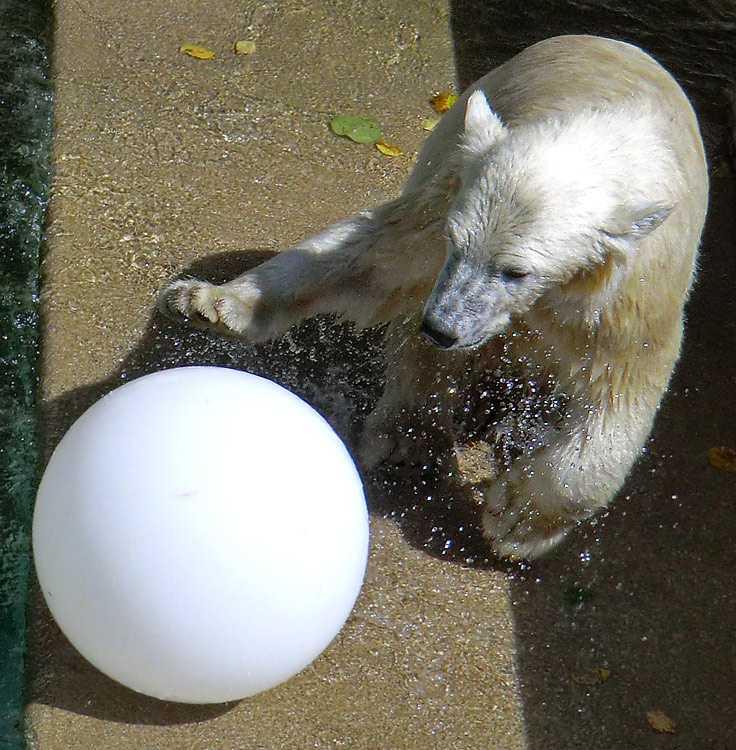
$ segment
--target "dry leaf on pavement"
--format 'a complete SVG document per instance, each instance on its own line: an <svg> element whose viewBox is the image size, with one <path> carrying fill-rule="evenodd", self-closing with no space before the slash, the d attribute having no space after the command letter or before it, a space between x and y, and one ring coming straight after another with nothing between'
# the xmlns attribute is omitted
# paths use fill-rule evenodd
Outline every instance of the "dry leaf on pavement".
<svg viewBox="0 0 736 750"><path fill-rule="evenodd" d="M676 733L676 722L669 717L664 712L657 710L650 710L646 712L647 720L654 730L661 733L667 733L672 734Z"/></svg>
<svg viewBox="0 0 736 750"><path fill-rule="evenodd" d="M184 44L179 47L179 52L183 53L195 58L205 60L213 58L215 54L212 50L196 44Z"/></svg>
<svg viewBox="0 0 736 750"><path fill-rule="evenodd" d="M730 472L736 472L736 450L728 446L714 446L708 450L708 457L711 464L715 467L722 470Z"/></svg>
<svg viewBox="0 0 736 750"><path fill-rule="evenodd" d="M458 98L455 94L449 93L441 93L434 96L430 99L430 103L436 112L441 115L448 111L455 103Z"/></svg>

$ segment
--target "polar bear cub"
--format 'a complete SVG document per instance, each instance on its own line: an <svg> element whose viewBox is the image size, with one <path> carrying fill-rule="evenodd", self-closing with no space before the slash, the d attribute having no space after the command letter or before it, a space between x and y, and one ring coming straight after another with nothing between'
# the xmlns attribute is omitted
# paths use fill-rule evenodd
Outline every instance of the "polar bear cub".
<svg viewBox="0 0 736 750"><path fill-rule="evenodd" d="M415 452L430 454L448 446L432 443L434 434L450 444L457 415L490 382L512 384L486 412L484 439L498 447L499 462L482 486L485 533L497 555L532 558L555 546L575 523L607 505L621 487L647 437L679 354L683 329L683 308L691 286L707 205L708 183L704 151L693 109L675 80L647 54L630 44L591 36L562 36L533 45L471 86L428 138L400 198L340 222L221 287L189 279L175 282L162 294L163 309L195 325L255 342L278 336L308 315L333 312L364 327L389 322L387 379L384 394L366 425L363 454L367 466ZM410 433L427 439L407 442Z"/></svg>

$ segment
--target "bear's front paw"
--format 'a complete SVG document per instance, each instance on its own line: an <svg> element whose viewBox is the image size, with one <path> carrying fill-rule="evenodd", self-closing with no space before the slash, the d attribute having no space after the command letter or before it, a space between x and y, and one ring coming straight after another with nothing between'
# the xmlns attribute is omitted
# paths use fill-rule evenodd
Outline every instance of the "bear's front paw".
<svg viewBox="0 0 736 750"><path fill-rule="evenodd" d="M169 316L199 328L223 335L235 335L252 340L256 339L253 323L255 306L259 298L258 289L240 288L237 295L223 287L200 281L184 279L173 283L166 288L159 299L159 308Z"/></svg>
<svg viewBox="0 0 736 750"><path fill-rule="evenodd" d="M388 462L397 450L397 442L394 438L386 432L369 430L364 430L361 436L359 447L359 453L363 469L370 472L375 471L380 465Z"/></svg>
<svg viewBox="0 0 736 750"><path fill-rule="evenodd" d="M508 557L514 559L530 559L540 556L557 545L580 518L580 514L569 510L570 498L560 494L553 484L534 474L511 469L486 490L484 499L483 524L484 533L488 538L495 553L500 557Z"/></svg>
<svg viewBox="0 0 736 750"><path fill-rule="evenodd" d="M392 410L385 403L369 415L365 423L360 443L361 466L368 472L376 471L381 465L409 468L422 472L430 469L441 472L452 456L452 445L445 430L437 425L428 425L414 412L404 413L400 410Z"/></svg>
<svg viewBox="0 0 736 750"><path fill-rule="evenodd" d="M359 450L362 466L367 472L375 471L382 465L422 467L426 469L428 465L435 463L436 452L428 449L425 434L421 430L410 427L404 427L398 424L380 427L369 423L364 430L361 438Z"/></svg>

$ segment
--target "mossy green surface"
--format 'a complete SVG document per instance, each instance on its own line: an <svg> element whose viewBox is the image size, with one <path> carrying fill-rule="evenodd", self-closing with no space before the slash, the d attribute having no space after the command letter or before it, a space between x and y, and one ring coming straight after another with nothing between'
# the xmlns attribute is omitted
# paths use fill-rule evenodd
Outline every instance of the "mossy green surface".
<svg viewBox="0 0 736 750"><path fill-rule="evenodd" d="M38 301L39 261L48 192L51 98L48 70L51 23L50 3L45 0L0 0L0 230L0 749L15 749L23 746L22 720L24 703L25 615L30 565L30 527L37 476L37 427L35 411L36 369L38 346Z"/></svg>

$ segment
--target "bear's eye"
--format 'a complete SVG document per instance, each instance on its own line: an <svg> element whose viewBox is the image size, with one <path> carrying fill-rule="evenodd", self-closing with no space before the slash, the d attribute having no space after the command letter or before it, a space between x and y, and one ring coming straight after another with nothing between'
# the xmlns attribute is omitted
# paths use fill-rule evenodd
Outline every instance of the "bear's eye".
<svg viewBox="0 0 736 750"><path fill-rule="evenodd" d="M521 279L528 276L530 272L519 269L512 268L508 268L501 271L501 275L504 280L516 280Z"/></svg>

